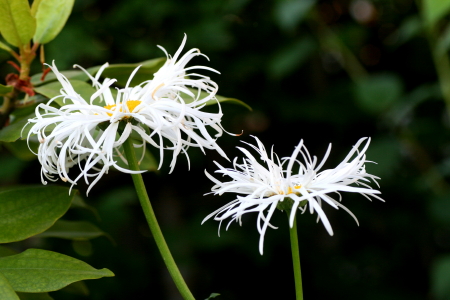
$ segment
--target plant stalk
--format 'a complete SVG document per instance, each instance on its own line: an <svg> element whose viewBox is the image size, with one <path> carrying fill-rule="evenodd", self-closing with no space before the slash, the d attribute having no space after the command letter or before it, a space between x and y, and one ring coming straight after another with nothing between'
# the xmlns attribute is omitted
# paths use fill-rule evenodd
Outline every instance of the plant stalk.
<svg viewBox="0 0 450 300"><path fill-rule="evenodd" d="M184 280L173 258L157 221L146 190L141 174L131 174L139 200L152 234L169 272L180 293L185 300L195 300ZM139 168L132 141L129 137L123 145L130 170L139 170Z"/></svg>
<svg viewBox="0 0 450 300"><path fill-rule="evenodd" d="M295 282L296 296L296 300L303 300L303 292L301 272L300 257L298 242L297 225L296 217L295 215L293 226L290 230L290 236L291 248L293 264L294 278ZM290 211L286 210L289 220Z"/></svg>

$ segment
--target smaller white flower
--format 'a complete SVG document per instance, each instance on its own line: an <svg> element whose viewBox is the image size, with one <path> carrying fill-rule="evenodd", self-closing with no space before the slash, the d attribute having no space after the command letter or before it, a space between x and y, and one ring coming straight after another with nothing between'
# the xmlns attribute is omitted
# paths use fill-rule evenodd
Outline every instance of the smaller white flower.
<svg viewBox="0 0 450 300"><path fill-rule="evenodd" d="M317 164L317 157L311 157L302 140L296 148L291 156L280 159L272 150L269 157L263 145L255 136L257 146L246 143L257 152L262 164L245 148L238 147L246 156L242 164L237 163L237 156L233 161L233 168L225 168L215 162L219 169L215 172L231 177L231 181L221 182L205 171L208 178L216 184L211 188L214 194L234 193L238 194L236 199L215 211L206 217L202 223L214 216L214 220L221 221L230 218L227 229L234 219L241 224L241 218L243 214L251 212L258 212L257 227L260 234L259 251L263 253L264 236L268 226L277 229L270 224L270 219L276 208L285 209L291 209L289 223L292 228L297 211L300 210L303 214L308 208L311 214L316 212L329 234L334 235L331 226L322 208L322 201L337 209L341 208L346 211L358 222L353 213L340 203L341 199L340 192L353 192L361 194L370 200L370 196L383 201L377 194L381 192L368 186L371 181L378 185L376 176L366 173L364 164L367 162L365 154L370 142L370 138L361 138L341 163L336 168L320 171L329 155L331 148L331 143L321 163ZM339 201L331 197L329 193L337 193ZM361 151L357 149L366 141ZM301 161L297 158L300 153Z"/></svg>
<svg viewBox="0 0 450 300"><path fill-rule="evenodd" d="M185 67L194 56L204 56L196 49L191 49L177 61L186 41L186 36L173 58L167 54L167 61L154 76L152 80L145 81L134 87L128 87L139 67L132 72L124 89L117 89L117 96L114 98L110 88L117 80L107 78L100 84L99 79L101 74L108 64L103 65L94 78L79 66L88 75L97 91L91 95L89 100L83 99L75 90L68 79L59 71L54 63L50 67L63 87L59 96L53 98L46 104L39 104L36 109L36 117L28 122L33 124L28 136L28 141L32 135L36 134L40 143L37 155L42 166L41 173L42 182L46 185L46 180L57 181L57 174L63 181L67 181L74 185L82 178L90 185L88 191L112 167L127 173L137 173L142 172L125 169L116 164L119 158L126 162L121 147L134 131L136 137L140 138L140 143L134 147L146 147L146 142L160 150L160 168L164 157L164 149L173 151L170 173L174 169L178 154L183 152L189 161L187 150L190 146L215 150L225 158L228 158L221 148L217 145L216 140L224 132L220 123L222 115L220 108L218 113L208 113L201 110L209 100L217 101L215 97L218 87L209 77L189 72L195 69L202 69L218 72L210 68L201 66ZM81 171L80 175L73 179L69 176L69 169L77 164ZM50 104L61 96L66 104L58 109ZM213 139L206 127L212 128L216 133ZM102 107L93 103L98 99L106 105Z"/></svg>

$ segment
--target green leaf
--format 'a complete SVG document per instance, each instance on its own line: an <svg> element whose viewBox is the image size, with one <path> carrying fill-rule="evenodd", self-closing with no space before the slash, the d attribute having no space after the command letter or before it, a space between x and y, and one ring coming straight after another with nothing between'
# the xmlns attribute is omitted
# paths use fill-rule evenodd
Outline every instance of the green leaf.
<svg viewBox="0 0 450 300"><path fill-rule="evenodd" d="M12 50L9 46L1 42L0 43L0 49L2 49L8 52L11 52Z"/></svg>
<svg viewBox="0 0 450 300"><path fill-rule="evenodd" d="M37 142L30 141L28 144L26 140L18 140L14 142L5 143L3 144L13 155L21 160L25 161L29 161L34 160L38 157L33 153L37 153L39 145L39 143Z"/></svg>
<svg viewBox="0 0 450 300"><path fill-rule="evenodd" d="M93 253L93 248L92 243L88 240L73 240L72 243L72 247L73 249L78 255L87 257L92 255Z"/></svg>
<svg viewBox="0 0 450 300"><path fill-rule="evenodd" d="M57 220L54 225L44 232L43 232L35 237L42 237L40 238L53 237L74 240L87 240L99 237L107 234L98 228L98 227L91 223L86 221L75 221Z"/></svg>
<svg viewBox="0 0 450 300"><path fill-rule="evenodd" d="M413 15L403 20L398 28L394 33L387 37L386 43L393 44L399 46L408 41L419 34L423 27L422 20L417 15Z"/></svg>
<svg viewBox="0 0 450 300"><path fill-rule="evenodd" d="M0 273L0 299L5 300L20 300L18 296L14 291L7 279L4 275Z"/></svg>
<svg viewBox="0 0 450 300"><path fill-rule="evenodd" d="M423 3L424 17L427 24L427 25L431 27L442 18L450 11L450 0L424 0Z"/></svg>
<svg viewBox="0 0 450 300"><path fill-rule="evenodd" d="M8 280L15 291L33 293L48 292L58 290L76 281L115 276L109 269L96 269L81 261L71 257L51 251L36 249L29 249L16 255L0 258L0 271Z"/></svg>
<svg viewBox="0 0 450 300"><path fill-rule="evenodd" d="M17 293L18 297L19 295L20 300L53 300L53 298L47 293Z"/></svg>
<svg viewBox="0 0 450 300"><path fill-rule="evenodd" d="M237 104L243 106L249 110L252 111L252 109L249 105L242 101L237 99L218 95L216 95L217 102L216 99L212 99L206 102L207 106L216 104L218 103L229 102L233 104ZM182 95L182 96L186 103L190 103L194 101L193 100L192 97L191 97L186 94L182 93ZM201 93L200 91L200 99L204 98L209 95L208 94L208 93L202 91ZM199 92L195 89L188 88L195 96ZM187 96L183 96L183 95L185 95Z"/></svg>
<svg viewBox="0 0 450 300"><path fill-rule="evenodd" d="M401 79L396 74L378 74L377 75L373 75L361 79L356 83L353 91L355 99L360 107L367 112L376 114L386 110L398 101L403 92L403 87Z"/></svg>
<svg viewBox="0 0 450 300"><path fill-rule="evenodd" d="M36 27L36 20L31 14L29 4L27 0L0 0L0 31L7 42L18 47L25 44L28 44L34 34Z"/></svg>
<svg viewBox="0 0 450 300"><path fill-rule="evenodd" d="M117 79L117 84L120 86L125 86L131 74L135 68L141 65L140 69L138 71L133 78L130 87L141 83L144 81L153 79L153 74L157 72L164 64L167 58L157 58L133 64L115 64L111 65L104 70L101 76L104 77Z"/></svg>
<svg viewBox="0 0 450 300"><path fill-rule="evenodd" d="M0 243L8 243L22 240L42 232L49 228L67 211L76 192L72 191L72 195L69 195L69 189L65 187L55 186L17 186L0 189Z"/></svg>
<svg viewBox="0 0 450 300"><path fill-rule="evenodd" d="M17 252L9 248L4 246L0 246L0 257L3 257L17 254Z"/></svg>
<svg viewBox="0 0 450 300"><path fill-rule="evenodd" d="M33 2L31 6L31 14L34 18L36 15L36 13L39 5L42 0L33 0Z"/></svg>
<svg viewBox="0 0 450 300"><path fill-rule="evenodd" d="M51 72L46 75L44 80L42 81L41 79L43 74L42 73L38 73L33 75L30 80L34 87L49 83L49 82L56 81L57 79L54 73L52 72ZM60 73L64 75L66 78L70 80L74 80L87 81L89 78L83 71L79 70L67 70L65 71L61 71ZM86 70L87 71L92 75L93 74L101 67L99 66L95 67L93 67Z"/></svg>
<svg viewBox="0 0 450 300"><path fill-rule="evenodd" d="M65 287L60 291L62 291L73 294L77 295L88 296L89 294L89 290L86 284L82 281L77 281Z"/></svg>
<svg viewBox="0 0 450 300"><path fill-rule="evenodd" d="M74 0L41 0L37 7L36 18L37 25L35 33L33 39L35 43L45 44L51 41L57 36L64 26L72 10Z"/></svg>
<svg viewBox="0 0 450 300"><path fill-rule="evenodd" d="M71 208L81 208L86 209L92 212L98 221L100 220L100 217L97 211L94 207L87 204L79 194L76 194L73 200L72 201Z"/></svg>
<svg viewBox="0 0 450 300"><path fill-rule="evenodd" d="M9 93L13 91L14 87L13 86L9 86L1 85L0 83L0 96L2 96Z"/></svg>
<svg viewBox="0 0 450 300"><path fill-rule="evenodd" d="M25 129L24 130L24 126L28 123L28 119L34 118L35 114L33 113L28 116L21 119L9 125L0 130L0 142L13 142L17 140L22 137L26 138L28 133L32 126L32 124L27 125Z"/></svg>
<svg viewBox="0 0 450 300"><path fill-rule="evenodd" d="M96 92L96 89L89 84L83 81L77 80L70 80L70 82L75 91L84 99L88 102L90 101L90 97ZM61 95L60 91L62 87L59 81L55 81L44 85L38 86L40 87L35 87L35 91L51 99L52 98ZM60 97L54 100L61 106L68 104L73 104L68 98L64 103L63 98L64 97ZM96 104L98 103L93 103Z"/></svg>
<svg viewBox="0 0 450 300"><path fill-rule="evenodd" d="M220 296L220 294L219 293L213 293L206 299L204 300L208 300L218 297L216 296Z"/></svg>

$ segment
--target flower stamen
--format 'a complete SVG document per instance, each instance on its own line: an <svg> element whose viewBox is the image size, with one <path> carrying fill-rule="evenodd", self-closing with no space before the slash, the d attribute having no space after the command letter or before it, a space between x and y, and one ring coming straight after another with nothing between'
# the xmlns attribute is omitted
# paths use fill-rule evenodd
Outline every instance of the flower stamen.
<svg viewBox="0 0 450 300"><path fill-rule="evenodd" d="M142 103L138 100L130 100L126 102L126 106L127 106L130 113L133 113L135 108ZM116 109L116 105L114 104L112 105L108 105L103 107L111 111L115 111ZM123 112L121 105L123 103L119 103L119 112ZM107 112L108 116L112 116L112 113L108 113Z"/></svg>

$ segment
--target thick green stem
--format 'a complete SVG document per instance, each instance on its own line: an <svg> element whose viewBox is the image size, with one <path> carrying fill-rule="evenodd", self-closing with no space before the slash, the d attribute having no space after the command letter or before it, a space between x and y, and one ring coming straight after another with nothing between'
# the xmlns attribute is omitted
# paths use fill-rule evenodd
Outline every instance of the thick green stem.
<svg viewBox="0 0 450 300"><path fill-rule="evenodd" d="M179 291L185 300L193 300L195 299L190 291L183 278L171 254L160 228L150 202L141 174L131 174L143 211L155 241L162 256L167 268ZM130 170L139 170L139 168L134 149L131 139L129 137L123 145Z"/></svg>
<svg viewBox="0 0 450 300"><path fill-rule="evenodd" d="M301 274L300 255L298 243L297 227L296 216L294 219L294 223L292 228L290 228L290 237L292 257L295 283L296 293L296 300L303 300L303 296L302 279ZM291 211L286 210L289 220L290 212Z"/></svg>

